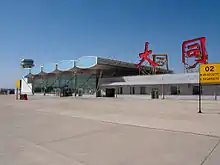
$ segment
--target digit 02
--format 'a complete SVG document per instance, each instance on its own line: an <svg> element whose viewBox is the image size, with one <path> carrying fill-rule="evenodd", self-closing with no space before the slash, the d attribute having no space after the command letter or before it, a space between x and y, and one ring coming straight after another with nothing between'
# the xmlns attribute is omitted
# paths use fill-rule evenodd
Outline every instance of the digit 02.
<svg viewBox="0 0 220 165"><path fill-rule="evenodd" d="M205 69L206 72L210 72L208 71L213 72L214 70L214 66L206 66Z"/></svg>

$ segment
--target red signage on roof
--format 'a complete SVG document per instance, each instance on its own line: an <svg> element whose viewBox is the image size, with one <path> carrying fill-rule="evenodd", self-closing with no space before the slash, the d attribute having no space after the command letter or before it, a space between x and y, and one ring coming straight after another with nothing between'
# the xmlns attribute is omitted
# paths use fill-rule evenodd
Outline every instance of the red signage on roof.
<svg viewBox="0 0 220 165"><path fill-rule="evenodd" d="M204 37L200 37L202 38L198 38L190 40L184 41L182 45L182 62L185 66L187 71L188 70L193 69L200 63L205 64L207 63L208 56L205 48L205 44L206 38ZM189 59L193 59L193 61L191 62L189 62Z"/></svg>
<svg viewBox="0 0 220 165"><path fill-rule="evenodd" d="M158 66L158 64L152 60L150 59L149 55L152 54L152 50L148 50L148 46L149 44L147 41L145 44L145 51L144 52L139 54L139 56L141 59L139 63L135 65L137 65L139 68L141 66L144 61L150 62L149 63L150 65L154 67Z"/></svg>

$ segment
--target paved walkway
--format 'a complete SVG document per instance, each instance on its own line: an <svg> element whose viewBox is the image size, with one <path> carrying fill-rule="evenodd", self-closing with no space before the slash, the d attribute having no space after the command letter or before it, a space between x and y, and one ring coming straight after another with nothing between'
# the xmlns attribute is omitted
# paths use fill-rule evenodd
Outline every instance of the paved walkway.
<svg viewBox="0 0 220 165"><path fill-rule="evenodd" d="M160 165L219 165L220 159L220 128L220 114L219 102L211 101L203 102L203 114L197 114L197 104L195 101L149 100L115 99L99 98L101 99L87 98L83 99L75 98L39 97L30 97L28 101L15 101L14 97L6 96L0 96L0 164L15 165L103 165L147 165L145 164Z"/></svg>

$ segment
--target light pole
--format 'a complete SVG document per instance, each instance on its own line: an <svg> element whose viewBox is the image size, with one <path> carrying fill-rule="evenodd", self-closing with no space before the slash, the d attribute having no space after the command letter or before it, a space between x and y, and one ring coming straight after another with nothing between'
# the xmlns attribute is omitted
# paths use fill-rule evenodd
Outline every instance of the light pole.
<svg viewBox="0 0 220 165"><path fill-rule="evenodd" d="M76 98L77 94L77 80L78 76L77 78L77 71L76 62L74 59L74 81L75 79L74 84L74 90L75 94L74 94Z"/></svg>
<svg viewBox="0 0 220 165"><path fill-rule="evenodd" d="M164 99L164 74L163 72L162 79L162 99Z"/></svg>

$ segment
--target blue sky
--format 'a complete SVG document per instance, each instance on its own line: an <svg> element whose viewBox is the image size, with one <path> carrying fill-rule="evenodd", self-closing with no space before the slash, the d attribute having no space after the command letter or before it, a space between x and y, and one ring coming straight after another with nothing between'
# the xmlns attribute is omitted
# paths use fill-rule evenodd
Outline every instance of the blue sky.
<svg viewBox="0 0 220 165"><path fill-rule="evenodd" d="M172 68L179 73L184 69L181 63L181 44L185 40L203 36L207 37L207 41L206 45L209 56L209 63L220 61L220 57L218 48L220 36L220 18L219 1L191 0L179 1L181 0L80 0L6 0L0 0L0 55L1 59L0 64L0 87L15 87L15 80L19 78L22 72L19 66L21 56L22 57L35 59L36 65L49 62L56 62L60 60L64 60L75 59L82 56L91 55L118 59L128 61L137 62L138 58L138 54L144 50L144 44L147 40L150 44L149 46L153 53L167 53L169 57L170 68Z"/></svg>

